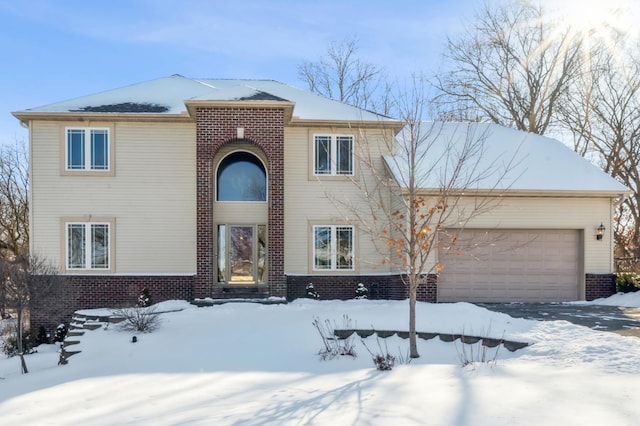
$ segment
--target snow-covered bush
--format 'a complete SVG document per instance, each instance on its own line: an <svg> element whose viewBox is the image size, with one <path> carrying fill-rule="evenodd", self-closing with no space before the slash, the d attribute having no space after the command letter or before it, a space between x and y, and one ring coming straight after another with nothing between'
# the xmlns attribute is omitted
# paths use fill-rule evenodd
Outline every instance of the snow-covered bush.
<svg viewBox="0 0 640 426"><path fill-rule="evenodd" d="M149 289L146 287L144 287L142 293L138 297L136 304L137 307L148 307L152 305L153 304L150 293Z"/></svg>
<svg viewBox="0 0 640 426"><path fill-rule="evenodd" d="M310 283L306 286L306 292L305 297L310 299L314 299L318 300L320 296L319 295L315 290L313 285L314 284Z"/></svg>
<svg viewBox="0 0 640 426"><path fill-rule="evenodd" d="M361 283L360 282L357 286L355 293L355 299L367 299L368 297L368 289Z"/></svg>
<svg viewBox="0 0 640 426"><path fill-rule="evenodd" d="M640 275L632 272L620 272L616 274L616 291L626 293L630 292L634 292L640 290Z"/></svg>
<svg viewBox="0 0 640 426"><path fill-rule="evenodd" d="M15 331L9 335L5 335L0 341L0 351L8 357L19 355L17 332ZM22 344L23 349L25 354L30 354L35 352L32 341L30 331L26 330L23 335Z"/></svg>
<svg viewBox="0 0 640 426"><path fill-rule="evenodd" d="M68 332L68 327L64 324L59 324L56 329L55 333L54 334L53 342L63 342Z"/></svg>

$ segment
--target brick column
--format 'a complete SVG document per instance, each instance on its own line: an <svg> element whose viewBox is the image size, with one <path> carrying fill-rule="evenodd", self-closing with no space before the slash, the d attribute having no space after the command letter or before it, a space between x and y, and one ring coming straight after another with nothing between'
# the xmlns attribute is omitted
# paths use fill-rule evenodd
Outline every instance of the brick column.
<svg viewBox="0 0 640 426"><path fill-rule="evenodd" d="M286 283L284 273L284 108L197 107L196 112L196 128L197 150L196 166L197 180L197 273L194 291L194 297L198 298L211 296L215 278L213 250L215 245L214 236L214 220L213 201L215 182L213 159L220 148L227 143L237 140L237 127L244 127L244 142L251 143L262 149L268 159L267 170L269 187L268 232L268 279L270 294L276 296L286 296Z"/></svg>
<svg viewBox="0 0 640 426"><path fill-rule="evenodd" d="M585 299L588 301L594 300L600 298L606 298L616 293L615 274L595 274L587 273L585 276Z"/></svg>

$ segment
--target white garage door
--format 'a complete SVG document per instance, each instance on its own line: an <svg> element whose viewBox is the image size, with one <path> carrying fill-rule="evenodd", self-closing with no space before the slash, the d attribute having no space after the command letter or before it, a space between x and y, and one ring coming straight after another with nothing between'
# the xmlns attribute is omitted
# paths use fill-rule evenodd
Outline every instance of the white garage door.
<svg viewBox="0 0 640 426"><path fill-rule="evenodd" d="M505 302L541 302L577 300L578 292L580 232L575 230L465 230L458 239L453 250L439 253L439 259L443 267L438 280L438 301Z"/></svg>

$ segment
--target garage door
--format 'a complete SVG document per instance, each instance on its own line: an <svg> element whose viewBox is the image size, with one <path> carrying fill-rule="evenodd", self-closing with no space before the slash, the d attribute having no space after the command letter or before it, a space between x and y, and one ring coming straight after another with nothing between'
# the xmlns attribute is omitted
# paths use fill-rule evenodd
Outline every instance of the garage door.
<svg viewBox="0 0 640 426"><path fill-rule="evenodd" d="M443 267L438 280L438 301L507 302L542 302L578 300L580 232L575 230L466 230L459 237L453 250L440 253L439 258Z"/></svg>

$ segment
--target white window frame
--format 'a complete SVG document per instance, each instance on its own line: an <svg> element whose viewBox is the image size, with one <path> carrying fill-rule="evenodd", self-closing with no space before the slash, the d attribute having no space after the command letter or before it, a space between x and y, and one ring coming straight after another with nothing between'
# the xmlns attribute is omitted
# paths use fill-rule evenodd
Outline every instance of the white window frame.
<svg viewBox="0 0 640 426"><path fill-rule="evenodd" d="M79 172L106 173L111 172L112 164L112 157L111 159L112 152L111 129L108 127L66 127L64 134L64 147L65 145L64 168L65 171L74 173ZM70 138L69 140L70 131L82 131L84 134L84 163L82 168L72 167L69 160L70 148ZM91 144L92 140L91 135L92 131L100 131L106 133L106 147L105 151L106 163L106 168L96 168L92 167L92 161L93 153Z"/></svg>
<svg viewBox="0 0 640 426"><path fill-rule="evenodd" d="M313 155L312 162L313 176L355 176L355 139L353 135L347 134L330 134L318 133L313 135ZM317 168L316 168L318 155L317 146L317 142L318 138L330 138L329 154L329 172L319 172ZM341 138L348 138L350 141L350 157L349 162L351 167L349 173L339 172L338 169L338 157L339 153L338 148L338 140Z"/></svg>
<svg viewBox="0 0 640 426"><path fill-rule="evenodd" d="M112 253L112 224L109 222L91 222L69 221L64 224L65 234L65 269L70 272L79 271L100 271L105 272L111 270L113 264ZM107 230L107 245L106 249L107 265L99 267L92 267L93 246L92 242L92 234L91 230L93 225L106 226ZM73 267L70 263L70 226L82 226L84 229L84 258L83 267Z"/></svg>
<svg viewBox="0 0 640 426"><path fill-rule="evenodd" d="M354 226L350 225L312 225L312 270L317 272L336 271L355 271L354 250L355 252L355 235ZM330 228L330 268L318 268L316 265L316 230L319 228ZM350 268L340 267L338 263L338 251L337 253L338 242L337 235L338 229L349 229L351 234L350 251L347 255L350 259Z"/></svg>

